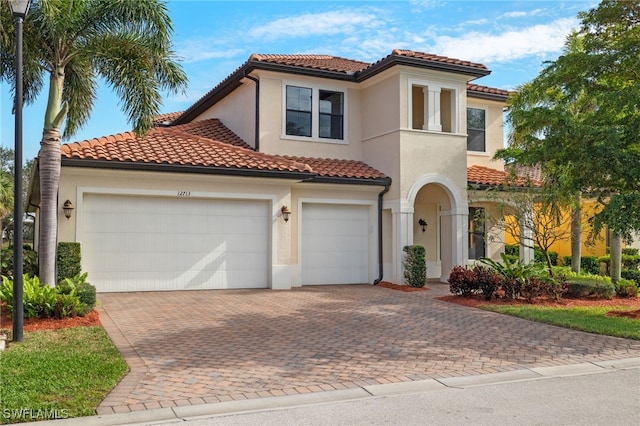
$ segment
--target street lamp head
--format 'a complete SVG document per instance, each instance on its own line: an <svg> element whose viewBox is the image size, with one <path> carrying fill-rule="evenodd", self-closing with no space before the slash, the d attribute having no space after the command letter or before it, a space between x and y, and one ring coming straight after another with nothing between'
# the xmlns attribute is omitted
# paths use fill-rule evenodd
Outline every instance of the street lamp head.
<svg viewBox="0 0 640 426"><path fill-rule="evenodd" d="M7 0L12 13L15 18L24 18L28 11L31 1L32 0Z"/></svg>

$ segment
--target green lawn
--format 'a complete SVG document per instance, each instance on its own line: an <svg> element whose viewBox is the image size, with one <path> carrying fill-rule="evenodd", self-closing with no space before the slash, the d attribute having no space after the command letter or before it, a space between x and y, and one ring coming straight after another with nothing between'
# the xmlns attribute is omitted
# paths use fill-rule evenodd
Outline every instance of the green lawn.
<svg viewBox="0 0 640 426"><path fill-rule="evenodd" d="M115 386L128 370L127 364L106 334L102 327L79 327L52 331L26 332L22 342L10 343L7 349L0 353L0 423L10 423L94 415L96 407L110 390Z"/></svg>
<svg viewBox="0 0 640 426"><path fill-rule="evenodd" d="M527 305L495 306L489 305L481 305L483 309L536 321L593 333L640 340L640 320L636 319L617 317L609 317L605 314L612 310L633 310L633 308L625 307L582 307L564 308Z"/></svg>

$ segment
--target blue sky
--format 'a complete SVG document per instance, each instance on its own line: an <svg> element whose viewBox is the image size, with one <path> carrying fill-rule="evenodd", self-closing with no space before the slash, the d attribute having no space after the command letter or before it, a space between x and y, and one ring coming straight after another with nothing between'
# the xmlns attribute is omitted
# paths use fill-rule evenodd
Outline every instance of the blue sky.
<svg viewBox="0 0 640 426"><path fill-rule="evenodd" d="M597 6L597 1L442 1L438 0L412 1L250 1L172 0L167 4L175 28L174 47L189 78L187 93L164 98L163 112L181 111L185 109L247 60L251 53L307 53L328 54L370 62L383 58L396 48L415 50L484 63L493 73L475 83L510 90L535 77L545 60L554 60L560 54L565 37L578 24L577 13ZM102 86L89 123L70 140L75 141L127 131L132 127L121 112L118 99L107 86ZM37 156L47 98L45 92L37 102L24 108L24 138L23 147L25 160ZM11 88L3 82L0 93L1 145L14 147L14 118L11 112Z"/></svg>

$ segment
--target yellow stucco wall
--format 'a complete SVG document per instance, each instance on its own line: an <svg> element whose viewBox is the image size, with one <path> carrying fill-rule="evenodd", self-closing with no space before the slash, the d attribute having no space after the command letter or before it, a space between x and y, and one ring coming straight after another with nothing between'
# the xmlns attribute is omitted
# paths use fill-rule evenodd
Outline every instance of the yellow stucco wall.
<svg viewBox="0 0 640 426"><path fill-rule="evenodd" d="M606 254L606 232L603 230L594 240L591 236L591 227L588 222L588 218L593 215L596 204L596 202L587 200L583 202L582 251L582 256L602 256ZM551 251L557 252L560 260L564 256L571 256L570 226L570 218L569 214L563 214L563 221L561 225L564 230L566 230L567 237L555 243L551 247ZM518 242L507 232L505 239L505 244L518 244Z"/></svg>

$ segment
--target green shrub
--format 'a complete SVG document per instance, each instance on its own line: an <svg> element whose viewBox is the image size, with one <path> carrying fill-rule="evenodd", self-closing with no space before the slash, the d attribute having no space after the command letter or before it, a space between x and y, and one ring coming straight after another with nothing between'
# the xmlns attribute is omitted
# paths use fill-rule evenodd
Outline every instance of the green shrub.
<svg viewBox="0 0 640 426"><path fill-rule="evenodd" d="M640 270L624 269L621 272L621 278L634 281L639 287L640 285Z"/></svg>
<svg viewBox="0 0 640 426"><path fill-rule="evenodd" d="M629 247L625 248L622 248L622 255L638 256L640 253L639 254L640 249L636 248Z"/></svg>
<svg viewBox="0 0 640 426"><path fill-rule="evenodd" d="M38 276L38 259L37 252L32 249L30 245L23 245L23 273L31 277ZM13 276L13 245L10 245L0 251L0 268L3 275L11 277Z"/></svg>
<svg viewBox="0 0 640 426"><path fill-rule="evenodd" d="M505 254L511 259L519 259L519 245L505 245ZM547 262L544 253L541 249L536 247L534 250L534 261L537 263L541 263L546 264ZM558 253L553 251L549 251L549 255L552 266L556 266L558 263Z"/></svg>
<svg viewBox="0 0 640 426"><path fill-rule="evenodd" d="M600 262L597 256L582 256L580 264L581 271L591 274L597 275L599 272L599 264Z"/></svg>
<svg viewBox="0 0 640 426"><path fill-rule="evenodd" d="M80 300L74 288L67 294L61 294L56 288L41 284L38 277L29 277L26 273L23 277L23 300L24 318L60 318L79 315L78 314L85 311L86 307ZM5 302L10 313L13 314L13 281L10 277L3 276L2 288L0 290L0 299Z"/></svg>
<svg viewBox="0 0 640 426"><path fill-rule="evenodd" d="M506 255L501 254L503 263L497 262L489 258L480 258L479 262L488 266L494 270L498 275L502 277L502 287L506 297L516 299L520 297L522 290L533 285L530 281L534 279L544 281L553 281L549 276L544 265L534 262L528 263L524 263L520 261L511 261Z"/></svg>
<svg viewBox="0 0 640 426"><path fill-rule="evenodd" d="M640 270L640 256L636 255L626 255L622 254L621 259L622 269L636 270ZM607 275L610 270L610 255L599 257L599 261L605 263L607 267Z"/></svg>
<svg viewBox="0 0 640 426"><path fill-rule="evenodd" d="M414 245L410 246L406 246L402 249L406 254L404 265L404 277L407 284L412 287L421 288L425 286L426 282L426 275L427 271L425 255L425 248L420 245Z"/></svg>
<svg viewBox="0 0 640 426"><path fill-rule="evenodd" d="M534 250L534 261L537 263L542 263L546 264L547 263L546 258L543 251L537 248L535 249ZM556 266L558 263L558 253L553 251L548 252L551 263L552 266Z"/></svg>
<svg viewBox="0 0 640 426"><path fill-rule="evenodd" d="M582 272L595 275L599 274L599 266L601 259L595 256L582 256L580 262L581 273ZM563 266L570 267L572 259L571 256L563 256L562 261Z"/></svg>
<svg viewBox="0 0 640 426"><path fill-rule="evenodd" d="M62 294L71 294L74 290L79 299L85 306L84 312L79 312L79 315L84 315L93 310L96 304L96 291L95 287L86 281L87 273L82 274L78 274L71 278L66 278L59 283L57 287L58 292Z"/></svg>
<svg viewBox="0 0 640 426"><path fill-rule="evenodd" d="M457 295L461 295L467 297L478 292L479 288L476 279L474 271L463 266L455 266L451 271L448 280L450 287L450 292Z"/></svg>
<svg viewBox="0 0 640 426"><path fill-rule="evenodd" d="M59 282L67 278L75 277L81 273L81 250L80 243L74 242L59 242L57 249L57 267L58 271L57 280Z"/></svg>
<svg viewBox="0 0 640 426"><path fill-rule="evenodd" d="M639 287L634 281L625 279L620 279L615 285L615 292L617 296L627 298L636 298L638 295L638 291Z"/></svg>
<svg viewBox="0 0 640 426"><path fill-rule="evenodd" d="M567 297L576 298L585 298L589 297L611 299L615 294L615 287L608 277L575 277L573 278L568 278L567 287Z"/></svg>
<svg viewBox="0 0 640 426"><path fill-rule="evenodd" d="M505 244L504 249L505 247L505 255L519 257L519 246L517 245L511 245Z"/></svg>

